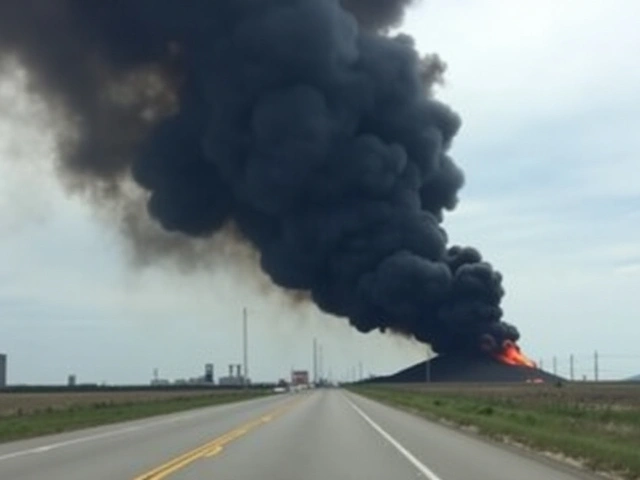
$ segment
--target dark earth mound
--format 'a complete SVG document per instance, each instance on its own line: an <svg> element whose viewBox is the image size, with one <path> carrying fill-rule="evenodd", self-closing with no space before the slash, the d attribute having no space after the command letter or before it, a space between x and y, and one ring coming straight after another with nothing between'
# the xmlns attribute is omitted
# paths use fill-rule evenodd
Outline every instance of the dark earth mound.
<svg viewBox="0 0 640 480"><path fill-rule="evenodd" d="M441 355L429 361L429 374L431 382L540 382L549 383L564 382L563 378L556 376L541 369L508 365L500 362L488 356L478 355L471 356L459 355ZM425 383L427 375L427 362L422 362L391 375L371 379L366 383Z"/></svg>

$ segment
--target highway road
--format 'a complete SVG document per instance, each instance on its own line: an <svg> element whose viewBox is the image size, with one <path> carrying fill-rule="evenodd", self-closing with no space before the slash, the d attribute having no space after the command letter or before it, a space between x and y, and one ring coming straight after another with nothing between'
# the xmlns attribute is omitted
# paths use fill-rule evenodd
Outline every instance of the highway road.
<svg viewBox="0 0 640 480"><path fill-rule="evenodd" d="M75 432L0 445L0 480L253 480L420 480L592 480L599 478L547 459L493 444L341 390L334 389L276 396Z"/></svg>

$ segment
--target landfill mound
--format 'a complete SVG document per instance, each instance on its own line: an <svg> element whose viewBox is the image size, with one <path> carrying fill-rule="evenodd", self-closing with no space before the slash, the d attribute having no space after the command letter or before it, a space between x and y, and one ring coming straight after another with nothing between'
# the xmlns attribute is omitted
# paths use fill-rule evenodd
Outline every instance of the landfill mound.
<svg viewBox="0 0 640 480"><path fill-rule="evenodd" d="M368 380L368 383L424 383L428 380L432 382L477 382L484 383L488 382L507 383L511 382L550 383L564 382L563 378L537 368L509 365L496 360L489 356L477 355L473 356L461 355L441 355L427 362L422 362L397 372L391 375L378 377Z"/></svg>

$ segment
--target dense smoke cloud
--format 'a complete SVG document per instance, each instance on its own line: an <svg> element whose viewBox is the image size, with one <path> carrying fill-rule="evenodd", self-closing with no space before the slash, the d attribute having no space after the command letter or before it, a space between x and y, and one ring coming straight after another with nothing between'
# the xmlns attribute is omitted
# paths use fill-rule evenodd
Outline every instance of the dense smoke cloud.
<svg viewBox="0 0 640 480"><path fill-rule="evenodd" d="M353 16L336 0L113 0L105 3L82 0L13 0L0 5L0 54L5 62L16 58L30 73L32 91L46 100L56 115L61 167L67 181L90 190L96 199L129 208L126 181L131 177L148 192L148 212L168 231L205 239L231 226L260 253L261 267L278 286L297 292L307 292L324 311L347 318L359 330L388 329L409 334L443 352L465 349L519 337L515 328L501 321L502 277L472 248L449 247L442 225L443 211L455 208L464 176L448 153L461 121L451 109L434 99L431 88L442 72L442 64L436 56L421 58L408 35L389 37L375 31L399 21L405 2L345 1Z"/></svg>
<svg viewBox="0 0 640 480"><path fill-rule="evenodd" d="M344 8L354 14L360 26L366 29L373 30L378 30L385 29L399 25L404 17L405 9L416 0L341 0Z"/></svg>

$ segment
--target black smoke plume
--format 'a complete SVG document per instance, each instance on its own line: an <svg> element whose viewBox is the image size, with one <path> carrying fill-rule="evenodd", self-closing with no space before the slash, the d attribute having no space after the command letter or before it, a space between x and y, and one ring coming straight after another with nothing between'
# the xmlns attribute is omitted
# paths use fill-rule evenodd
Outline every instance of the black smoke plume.
<svg viewBox="0 0 640 480"><path fill-rule="evenodd" d="M405 10L409 5L415 2L415 0L341 0L343 7L354 15L358 21L359 25L365 29L372 30L384 30L399 25L403 18Z"/></svg>
<svg viewBox="0 0 640 480"><path fill-rule="evenodd" d="M127 205L126 180L132 177L148 194L148 212L168 231L205 239L230 226L259 252L261 267L279 287L309 294L322 310L348 319L359 331L388 330L409 334L443 352L473 349L519 338L515 328L501 321L502 277L472 248L450 247L442 223L444 211L455 208L464 176L448 153L461 121L453 111L433 98L431 86L438 79L439 61L425 63L407 35L390 36L375 31L400 20L404 2L317 0L4 0L0 6L0 54L7 69L16 60L30 73L30 92L46 100L56 117L61 172L68 183L88 189L97 200Z"/></svg>

